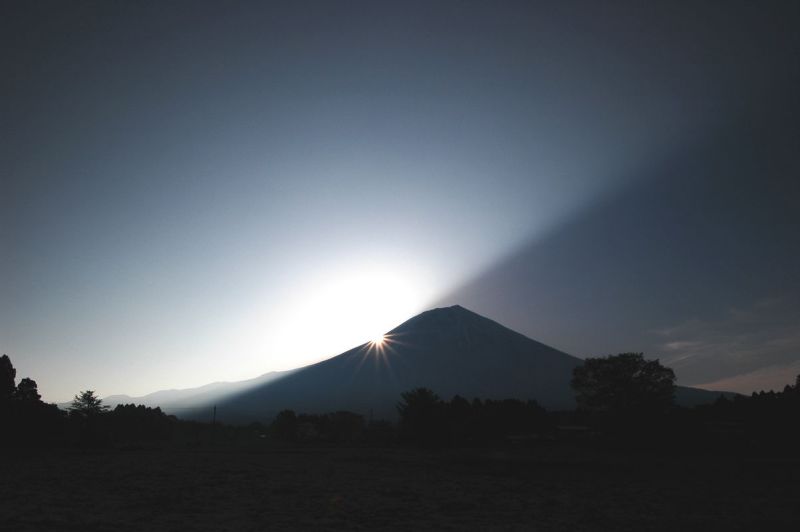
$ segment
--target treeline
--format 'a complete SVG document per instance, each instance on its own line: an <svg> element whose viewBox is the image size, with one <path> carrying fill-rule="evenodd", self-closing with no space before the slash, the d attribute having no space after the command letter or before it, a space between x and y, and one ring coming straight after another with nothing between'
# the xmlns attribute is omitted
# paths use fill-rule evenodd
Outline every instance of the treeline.
<svg viewBox="0 0 800 532"><path fill-rule="evenodd" d="M75 397L70 408L66 412L54 404L42 402L36 381L25 377L16 385L16 372L7 354L0 357L0 425L2 432L0 443L3 447L94 447L150 441L166 441L176 436L177 418L164 414L160 409L133 405L119 405L110 411L92 391L82 392Z"/></svg>
<svg viewBox="0 0 800 532"><path fill-rule="evenodd" d="M395 437L395 430L392 424L382 420L367 422L362 415L347 411L339 411L319 415L305 414L297 414L292 410L282 410L268 427L263 427L262 434L278 442L291 443L359 444L367 444L380 445L393 443Z"/></svg>
<svg viewBox="0 0 800 532"><path fill-rule="evenodd" d="M749 396L736 396L731 399L722 396L712 404L699 406L683 412L683 417L689 420L689 426L678 427L683 432L695 430L699 431L718 447L725 445L734 445L778 449L796 449L800 447L800 374L793 385L786 385L782 391L757 392Z"/></svg>
<svg viewBox="0 0 800 532"><path fill-rule="evenodd" d="M750 396L736 395L730 400L723 394L712 404L683 408L674 404L675 378L672 370L661 365L658 360L645 360L642 353L624 353L618 355L587 359L573 371L572 386L576 394L577 410L560 413L560 423L583 427L596 442L614 447L645 446L674 450L723 452L756 449L763 451L776 450L791 450L800 444L800 375L794 385L786 385L782 391L758 392Z"/></svg>
<svg viewBox="0 0 800 532"><path fill-rule="evenodd" d="M363 417L345 412L316 416L297 414L290 410L282 411L265 431L274 440L294 443L313 442L343 443L376 442L431 447L518 445L567 442L613 448L647 447L675 451L688 451L794 450L800 443L800 378L779 392L758 392L749 397L740 395L727 399L723 394L712 404L689 408L678 407L674 401L676 388L674 372L655 360L646 360L642 353L623 353L617 355L588 359L574 370L571 384L575 394L577 407L571 411L548 412L534 401L465 399L459 395L445 401L429 388L419 388L403 393L397 405L398 423L365 423Z"/></svg>
<svg viewBox="0 0 800 532"><path fill-rule="evenodd" d="M469 401L457 395L449 401L442 400L432 391L426 388L417 388L402 394L397 406L398 414L397 424L382 420L368 422L359 414L343 411L319 415L297 414L291 410L281 411L269 426L264 428L266 435L277 441L296 443L365 444L406 444L429 447L454 446L480 446L501 443L511 437L519 435L541 435L553 430L553 418L534 401L524 402L513 399L496 401L476 399Z"/></svg>
<svg viewBox="0 0 800 532"><path fill-rule="evenodd" d="M426 446L482 445L501 443L513 437L545 435L554 429L554 419L535 401L524 402L516 399L508 399L499 401L475 399L469 401L457 395L449 401L442 400L430 389L418 388L402 394L402 399L397 408L399 416L398 437L400 442Z"/></svg>
<svg viewBox="0 0 800 532"><path fill-rule="evenodd" d="M402 394L397 404L397 422L367 419L347 410L322 414L306 414L284 409L271 422L235 426L180 420L155 408L129 404L109 409L91 390L78 393L67 411L42 401L34 380L26 377L16 384L16 373L7 355L0 358L0 445L7 447L115 447L153 444L188 446L215 444L263 447L271 445L405 445L421 447L470 447L574 442L582 445L615 447L646 446L675 450L724 452L746 449L773 450L795 450L800 443L800 377L781 391L761 392L729 399L722 395L712 404L685 409L674 405L675 381L673 371L645 358L639 353L628 353L587 360L575 370L572 385L576 394L577 408L570 411L548 412L534 401L466 399L458 395L446 401L428 388L416 388Z"/></svg>

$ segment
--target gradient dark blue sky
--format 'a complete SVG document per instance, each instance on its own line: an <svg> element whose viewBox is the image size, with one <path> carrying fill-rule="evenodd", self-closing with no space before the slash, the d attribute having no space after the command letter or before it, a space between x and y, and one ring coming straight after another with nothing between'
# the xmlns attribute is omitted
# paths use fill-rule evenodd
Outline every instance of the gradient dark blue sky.
<svg viewBox="0 0 800 532"><path fill-rule="evenodd" d="M2 47L0 177L0 344L24 375L37 379L47 400L65 400L80 389L132 394L254 376L332 356L435 304L459 303L579 357L636 349L673 364L682 383L743 390L781 385L800 372L800 298L798 229L798 8L790 3L698 2L689 4L625 2L318 2L102 2L5 2L0 9Z"/></svg>

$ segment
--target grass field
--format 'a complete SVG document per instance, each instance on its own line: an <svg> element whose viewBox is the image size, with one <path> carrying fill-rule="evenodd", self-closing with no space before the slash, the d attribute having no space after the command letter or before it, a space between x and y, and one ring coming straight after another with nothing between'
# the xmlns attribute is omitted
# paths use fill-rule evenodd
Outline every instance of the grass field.
<svg viewBox="0 0 800 532"><path fill-rule="evenodd" d="M574 530L716 530L797 529L800 524L800 461L753 461L711 456L663 458L656 454L592 452L553 447L536 449L419 451L402 449L329 448L241 450L44 451L7 454L0 467L0 530L19 531L237 531L295 529L389 529Z"/></svg>

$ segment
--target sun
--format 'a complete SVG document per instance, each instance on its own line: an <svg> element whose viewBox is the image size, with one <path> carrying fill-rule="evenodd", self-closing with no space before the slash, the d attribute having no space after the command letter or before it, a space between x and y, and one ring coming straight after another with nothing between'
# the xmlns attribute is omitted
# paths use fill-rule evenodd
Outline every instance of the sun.
<svg viewBox="0 0 800 532"><path fill-rule="evenodd" d="M373 338L370 343L374 346L378 347L382 346L386 339L385 335L384 334L380 334L380 335Z"/></svg>

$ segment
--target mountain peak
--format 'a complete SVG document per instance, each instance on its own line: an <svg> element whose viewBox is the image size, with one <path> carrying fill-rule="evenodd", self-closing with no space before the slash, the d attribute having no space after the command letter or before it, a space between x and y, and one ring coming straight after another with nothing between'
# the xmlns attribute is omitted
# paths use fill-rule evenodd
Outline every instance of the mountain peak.
<svg viewBox="0 0 800 532"><path fill-rule="evenodd" d="M464 312L472 314L477 314L458 304L445 307L437 307L429 310L428 312Z"/></svg>
<svg viewBox="0 0 800 532"><path fill-rule="evenodd" d="M389 336L399 335L426 330L438 330L439 332L469 329L480 329L495 328L508 329L496 322L460 305L451 305L453 306L435 308L422 312L404 322L389 332Z"/></svg>
<svg viewBox="0 0 800 532"><path fill-rule="evenodd" d="M459 313L476 315L478 314L460 305L456 304L455 305L444 307L439 307L431 309L427 312L442 313L450 313L455 314Z"/></svg>

